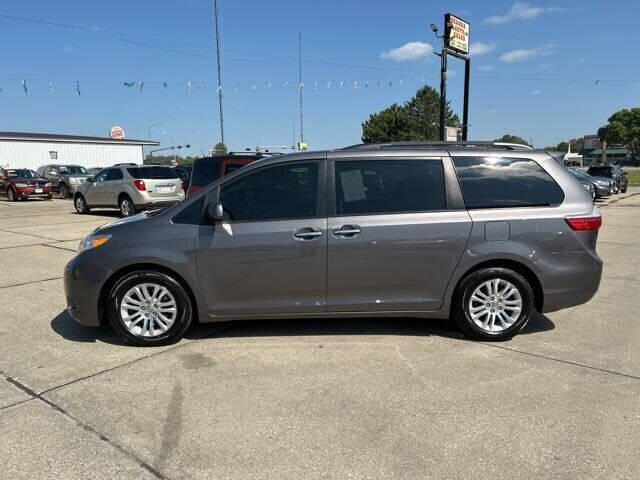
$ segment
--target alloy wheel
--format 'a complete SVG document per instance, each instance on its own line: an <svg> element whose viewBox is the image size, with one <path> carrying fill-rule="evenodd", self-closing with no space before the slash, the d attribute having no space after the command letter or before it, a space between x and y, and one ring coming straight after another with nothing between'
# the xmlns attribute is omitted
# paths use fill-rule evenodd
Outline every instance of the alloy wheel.
<svg viewBox="0 0 640 480"><path fill-rule="evenodd" d="M76 206L76 210L79 212L84 212L86 208L86 206L84 200L82 196L78 196L75 201Z"/></svg>
<svg viewBox="0 0 640 480"><path fill-rule="evenodd" d="M121 202L120 208L121 210L121 214L126 217L130 215L131 215L131 204L129 200L124 198Z"/></svg>
<svg viewBox="0 0 640 480"><path fill-rule="evenodd" d="M495 278L486 281L479 285L473 292L469 299L467 308L469 315L475 324L483 330L491 333L500 332L515 324L521 315L523 304L522 296L518 288L508 281L500 278Z"/></svg>
<svg viewBox="0 0 640 480"><path fill-rule="evenodd" d="M177 303L172 293L164 286L154 283L143 283L130 288L123 297L120 306L120 315L125 326L129 332L136 336L150 338L163 334L173 325L178 315Z"/></svg>

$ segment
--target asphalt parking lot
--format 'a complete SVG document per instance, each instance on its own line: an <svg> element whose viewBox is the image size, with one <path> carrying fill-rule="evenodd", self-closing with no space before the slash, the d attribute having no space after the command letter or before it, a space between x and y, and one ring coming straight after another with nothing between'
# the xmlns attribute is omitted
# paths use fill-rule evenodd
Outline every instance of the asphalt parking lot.
<svg viewBox="0 0 640 480"><path fill-rule="evenodd" d="M115 219L115 212L77 216L70 201L0 203L0 478L13 479L328 479L463 478L486 479L640 479L640 188L630 188L628 193L601 204L604 223L597 248L606 265L600 291L592 301L583 306L535 318L524 333L509 342L492 344L468 341L446 322L407 319L259 321L197 326L177 345L153 349L124 346L107 330L77 326L66 313L61 273L83 236L97 226Z"/></svg>

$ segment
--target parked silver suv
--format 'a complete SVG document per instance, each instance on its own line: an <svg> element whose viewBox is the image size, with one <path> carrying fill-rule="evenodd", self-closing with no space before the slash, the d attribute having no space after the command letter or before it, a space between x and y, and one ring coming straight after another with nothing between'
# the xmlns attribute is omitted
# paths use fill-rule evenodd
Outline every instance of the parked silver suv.
<svg viewBox="0 0 640 480"><path fill-rule="evenodd" d="M124 164L103 169L93 177L87 178L85 182L77 187L74 197L74 204L77 212L83 214L87 213L93 208L119 208L122 217L128 217L143 209L170 206L185 199L181 180L170 167L162 166L153 166L130 164Z"/></svg>
<svg viewBox="0 0 640 480"><path fill-rule="evenodd" d="M159 345L178 340L195 319L204 322L254 318L384 317L451 317L471 337L487 340L507 339L521 331L536 311L545 313L585 303L597 292L603 265L595 250L601 218L586 188L549 154L521 146L475 143L396 143L356 146L340 150L291 154L261 159L215 182L174 207L107 224L87 236L65 270L65 285L69 314L82 324L96 326L107 321L124 340L137 345Z"/></svg>

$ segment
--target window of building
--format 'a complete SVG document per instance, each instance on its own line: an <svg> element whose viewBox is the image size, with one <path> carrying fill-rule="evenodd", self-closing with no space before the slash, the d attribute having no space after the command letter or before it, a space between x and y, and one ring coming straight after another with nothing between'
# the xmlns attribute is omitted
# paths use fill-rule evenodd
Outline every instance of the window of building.
<svg viewBox="0 0 640 480"><path fill-rule="evenodd" d="M565 197L563 191L544 169L533 160L520 158L484 157L454 157L453 159L460 182L463 196L468 209L544 206L561 204Z"/></svg>
<svg viewBox="0 0 640 480"><path fill-rule="evenodd" d="M402 213L444 210L446 205L443 168L440 160L368 160L363 161L336 161L335 166L336 192L336 215L360 215L390 213Z"/></svg>
<svg viewBox="0 0 640 480"><path fill-rule="evenodd" d="M50 159L54 160L58 160L58 152L56 151L49 151Z"/></svg>
<svg viewBox="0 0 640 480"><path fill-rule="evenodd" d="M317 213L318 183L318 162L307 162L303 163L290 163L262 169L247 174L222 187L219 197L225 212L231 221L245 221L291 219L316 217Z"/></svg>

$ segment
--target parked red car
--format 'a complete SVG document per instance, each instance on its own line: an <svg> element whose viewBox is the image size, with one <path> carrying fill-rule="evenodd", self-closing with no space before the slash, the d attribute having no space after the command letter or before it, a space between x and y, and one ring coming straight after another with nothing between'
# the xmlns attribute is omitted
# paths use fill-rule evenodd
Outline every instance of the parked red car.
<svg viewBox="0 0 640 480"><path fill-rule="evenodd" d="M14 201L31 198L41 198L51 200L52 196L51 184L32 170L26 169L0 169L0 193L6 195L9 201Z"/></svg>
<svg viewBox="0 0 640 480"><path fill-rule="evenodd" d="M188 187L186 196L188 197L216 180L257 160L265 155L259 154L231 154L212 157L206 157L198 159L194 162L191 174L190 182Z"/></svg>

